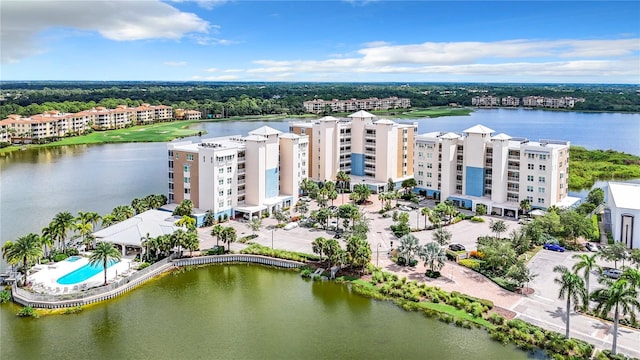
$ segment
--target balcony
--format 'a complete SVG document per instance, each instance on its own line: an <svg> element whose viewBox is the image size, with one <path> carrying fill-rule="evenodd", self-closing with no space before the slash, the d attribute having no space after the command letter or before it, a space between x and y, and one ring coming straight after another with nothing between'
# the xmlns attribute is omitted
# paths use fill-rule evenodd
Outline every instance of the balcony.
<svg viewBox="0 0 640 360"><path fill-rule="evenodd" d="M519 166L509 165L508 168L508 170L514 170L519 171Z"/></svg>
<svg viewBox="0 0 640 360"><path fill-rule="evenodd" d="M518 155L510 155L512 154L508 155L508 159L511 160L518 160L518 161L520 160L520 156Z"/></svg>
<svg viewBox="0 0 640 360"><path fill-rule="evenodd" d="M508 177L508 181L515 182L519 182L519 178L517 177Z"/></svg>

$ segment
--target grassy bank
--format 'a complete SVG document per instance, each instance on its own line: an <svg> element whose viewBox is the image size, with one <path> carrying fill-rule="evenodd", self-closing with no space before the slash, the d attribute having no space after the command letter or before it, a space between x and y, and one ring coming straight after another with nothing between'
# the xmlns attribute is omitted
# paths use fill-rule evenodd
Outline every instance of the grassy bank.
<svg viewBox="0 0 640 360"><path fill-rule="evenodd" d="M622 180L627 179L640 178L640 156L628 154L611 150L588 150L582 147L576 146L572 146L570 151L569 164L569 174L568 185L571 190L578 190L592 187L597 180Z"/></svg>

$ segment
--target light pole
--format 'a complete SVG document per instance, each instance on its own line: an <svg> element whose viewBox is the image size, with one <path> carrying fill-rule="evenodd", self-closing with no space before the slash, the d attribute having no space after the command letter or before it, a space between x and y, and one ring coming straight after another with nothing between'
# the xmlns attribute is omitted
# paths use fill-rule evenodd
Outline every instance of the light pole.
<svg viewBox="0 0 640 360"><path fill-rule="evenodd" d="M275 228L274 229L273 227L271 232L272 234L271 241L272 239L271 243L272 251L274 248L274 232Z"/></svg>
<svg viewBox="0 0 640 360"><path fill-rule="evenodd" d="M417 224L417 228L415 229L420 229L419 224L420 213L421 212L417 211L416 212L417 219L416 217Z"/></svg>
<svg viewBox="0 0 640 360"><path fill-rule="evenodd" d="M383 244L378 243L376 251L377 255L376 260L376 267L379 267L379 250L382 245Z"/></svg>

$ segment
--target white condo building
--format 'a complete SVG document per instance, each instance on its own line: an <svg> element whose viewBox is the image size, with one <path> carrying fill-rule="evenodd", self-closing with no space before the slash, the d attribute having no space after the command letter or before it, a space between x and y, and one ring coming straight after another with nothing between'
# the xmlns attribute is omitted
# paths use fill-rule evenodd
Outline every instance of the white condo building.
<svg viewBox="0 0 640 360"><path fill-rule="evenodd" d="M205 139L199 143L181 142L168 144L169 190L169 203L179 203L185 199L191 200L196 208L204 211L211 210L216 218L226 215L233 218L245 214L249 217L295 205L299 195L299 183L308 176L307 159L308 137L284 132L265 126L250 132L245 138L240 135Z"/></svg>
<svg viewBox="0 0 640 360"><path fill-rule="evenodd" d="M459 134L450 132L435 132L417 135L414 150L414 174L417 184L415 191L432 198L440 200L450 200L457 206L474 210L478 204L485 204L488 214L516 217L522 200L528 199L532 207L544 209L552 206L567 207L580 199L568 197L568 174L569 142L563 141L540 140L536 142L521 138L515 138L502 133L492 136L495 131L481 125L476 125Z"/></svg>
<svg viewBox="0 0 640 360"><path fill-rule="evenodd" d="M630 183L608 182L608 190L607 203L611 213L611 233L614 241L624 243L628 249L640 248L640 242L638 233L640 228L640 184Z"/></svg>
<svg viewBox="0 0 640 360"><path fill-rule="evenodd" d="M388 179L392 179L397 185L404 180L413 177L413 151L414 135L417 130L417 123L407 124L398 123L385 119L377 119L374 115L362 110L348 116L347 120L329 116L313 121L294 122L290 123L290 132L309 137L309 178L319 182L336 179L337 172L343 171L351 176L351 185L362 183L370 187L373 192L379 192L385 190Z"/></svg>

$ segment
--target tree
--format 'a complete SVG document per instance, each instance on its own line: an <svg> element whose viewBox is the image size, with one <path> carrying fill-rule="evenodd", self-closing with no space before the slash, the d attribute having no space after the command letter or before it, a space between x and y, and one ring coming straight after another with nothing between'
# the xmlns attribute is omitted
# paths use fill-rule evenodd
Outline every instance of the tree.
<svg viewBox="0 0 640 360"><path fill-rule="evenodd" d="M483 258L485 267L495 272L502 273L517 260L517 255L510 242L502 240L495 240L488 243L479 245L477 250L485 254Z"/></svg>
<svg viewBox="0 0 640 360"><path fill-rule="evenodd" d="M149 203L146 197L141 199L139 198L134 198L131 203L131 207L135 210L136 214L139 214L144 212L148 210L149 208Z"/></svg>
<svg viewBox="0 0 640 360"><path fill-rule="evenodd" d="M401 186L404 190L405 194L407 194L411 191L410 190L414 188L417 184L416 180L413 178L409 178L411 179L406 179L402 181Z"/></svg>
<svg viewBox="0 0 640 360"><path fill-rule="evenodd" d="M235 229L231 227L225 227L223 231L222 232L222 238L223 242L227 244L228 248L227 251L230 252L230 244L236 241L237 239L237 234Z"/></svg>
<svg viewBox="0 0 640 360"><path fill-rule="evenodd" d="M89 263L94 266L102 264L104 271L104 285L107 285L107 270L109 263L119 261L121 258L121 252L115 248L113 244L105 242L98 242L89 259Z"/></svg>
<svg viewBox="0 0 640 360"><path fill-rule="evenodd" d="M414 235L410 234L406 234L399 239L400 243L397 250L400 256L404 258L407 264L410 265L414 259L414 255L421 249L419 245L418 240Z"/></svg>
<svg viewBox="0 0 640 360"><path fill-rule="evenodd" d="M50 227L46 227L42 229L40 237L40 242L43 247L43 256L48 258L49 254L49 248L53 248L54 236L52 231Z"/></svg>
<svg viewBox="0 0 640 360"><path fill-rule="evenodd" d="M430 242L423 246L420 250L420 255L421 259L425 261L425 267L428 267L431 272L439 272L445 264L446 257L446 253L444 249L434 242Z"/></svg>
<svg viewBox="0 0 640 360"><path fill-rule="evenodd" d="M192 252L195 251L199 250L199 239L197 233L194 231L188 231L183 239L184 241L182 245L187 249L190 251L190 256L192 256Z"/></svg>
<svg viewBox="0 0 640 360"><path fill-rule="evenodd" d="M277 221L278 224L289 219L288 215L283 211L281 209L277 209L273 211L273 216Z"/></svg>
<svg viewBox="0 0 640 360"><path fill-rule="evenodd" d="M365 239L358 236L352 236L347 240L346 247L346 258L348 263L352 266L356 268L361 268L363 272L367 264L371 261L372 253L370 245Z"/></svg>
<svg viewBox="0 0 640 360"><path fill-rule="evenodd" d="M19 238L14 242L7 242L3 247L3 256L9 264L16 264L22 261L23 267L23 274L26 276L30 262L37 262L43 255L42 244L41 246L40 237L36 234L30 233Z"/></svg>
<svg viewBox="0 0 640 360"><path fill-rule="evenodd" d="M110 226L117 222L115 218L112 214L108 214L102 217L102 225L101 223L102 228L105 228Z"/></svg>
<svg viewBox="0 0 640 360"><path fill-rule="evenodd" d="M338 171L336 175L336 180L339 184L341 189L345 189L349 188L350 177L346 172L342 171Z"/></svg>
<svg viewBox="0 0 640 360"><path fill-rule="evenodd" d="M439 227L434 231L433 236L433 240L439 244L441 246L443 246L449 243L452 237L452 233L447 230L441 227Z"/></svg>
<svg viewBox="0 0 640 360"><path fill-rule="evenodd" d="M489 227L492 232L496 234L496 239L500 239L500 234L505 232L507 230L507 226L504 220L500 220L494 221L494 219L490 220Z"/></svg>
<svg viewBox="0 0 640 360"><path fill-rule="evenodd" d="M640 304L639 300L638 287L633 285L628 278L622 276L608 287L595 290L591 297L597 304L595 311L605 317L614 309L614 324L613 333L612 354L617 354L617 342L620 313L624 315L629 314L634 323L636 320L635 310L640 311Z"/></svg>
<svg viewBox="0 0 640 360"><path fill-rule="evenodd" d="M358 208L356 205L352 204L345 204L339 206L338 209L337 217L345 220L345 225L348 220L354 220L359 217L360 213Z"/></svg>
<svg viewBox="0 0 640 360"><path fill-rule="evenodd" d="M637 249L631 249L630 259L635 265L636 269L640 269L640 249L635 248Z"/></svg>
<svg viewBox="0 0 640 360"><path fill-rule="evenodd" d="M510 232L510 239L513 247L517 255L521 255L528 251L531 247L531 240L527 236L523 229L515 230L515 229Z"/></svg>
<svg viewBox="0 0 640 360"><path fill-rule="evenodd" d="M189 230L195 230L196 228L196 219L195 219L188 215L183 215L180 219L175 222L175 225L187 228Z"/></svg>
<svg viewBox="0 0 640 360"><path fill-rule="evenodd" d="M203 221L203 225L204 227L208 227L213 225L215 221L215 217L213 211L211 210L207 210Z"/></svg>
<svg viewBox="0 0 640 360"><path fill-rule="evenodd" d="M565 338L569 339L570 327L570 323L571 301L578 303L581 299L583 303L586 301L587 293L585 290L584 281L576 274L570 271L565 267L561 265L558 265L553 268L553 271L559 273L560 277L554 279L554 282L560 286L558 298L561 299L566 299L566 329Z"/></svg>
<svg viewBox="0 0 640 360"><path fill-rule="evenodd" d="M526 284L535 278L538 275L532 273L525 263L517 261L508 268L506 272L505 277L511 280L515 283L518 288L522 288Z"/></svg>
<svg viewBox="0 0 640 360"><path fill-rule="evenodd" d="M356 184L353 189L353 191L350 195L350 199L354 201L359 204L361 204L365 202L369 197L371 195L371 191L367 185L363 184Z"/></svg>
<svg viewBox="0 0 640 360"><path fill-rule="evenodd" d="M113 216L116 222L120 222L130 218L134 216L135 212L135 211L132 207L128 206L118 206L113 209L111 213Z"/></svg>
<svg viewBox="0 0 640 360"><path fill-rule="evenodd" d="M214 226L213 227L210 234L216 238L216 246L219 246L219 241L222 236L222 235L224 228L222 225L218 224Z"/></svg>
<svg viewBox="0 0 640 360"><path fill-rule="evenodd" d="M325 244L327 240L323 237L317 237L312 243L312 249L313 253L318 254L320 258L320 262L324 261L323 260L323 252L325 248Z"/></svg>
<svg viewBox="0 0 640 360"><path fill-rule="evenodd" d="M627 256L627 250L625 244L620 242L617 242L612 244L608 245L602 247L599 255L604 259L608 261L614 261L614 265L617 269L617 262L622 260L623 262Z"/></svg>
<svg viewBox="0 0 640 360"><path fill-rule="evenodd" d="M258 231L261 229L262 225L262 220L259 218L253 218L249 223L248 221L247 225L252 231L255 236L256 231Z"/></svg>
<svg viewBox="0 0 640 360"><path fill-rule="evenodd" d="M486 205L482 204L477 204L476 207L476 215L479 216L486 215L487 213L487 209Z"/></svg>
<svg viewBox="0 0 640 360"><path fill-rule="evenodd" d="M305 215L309 210L309 205L304 201L298 201L294 208L295 211L300 214Z"/></svg>
<svg viewBox="0 0 640 360"><path fill-rule="evenodd" d="M579 260L573 265L572 270L577 273L578 271L583 270L583 276L585 283L585 290L588 295L589 291L589 279L591 271L596 269L600 269L596 262L596 254L591 255L587 254L575 254L572 258ZM584 305L585 308L588 308L588 300Z"/></svg>
<svg viewBox="0 0 640 360"><path fill-rule="evenodd" d="M592 222L584 216L575 211L571 210L567 210L560 213L560 221L562 225L563 229L562 234L567 238L574 241L577 237L584 236L588 236L591 234Z"/></svg>
<svg viewBox="0 0 640 360"><path fill-rule="evenodd" d="M528 214L532 207L529 199L525 199L521 201L520 202L520 209L522 210L523 214Z"/></svg>
<svg viewBox="0 0 640 360"><path fill-rule="evenodd" d="M390 192L394 191L396 186L395 183L392 178L389 178L387 181L387 191Z"/></svg>
<svg viewBox="0 0 640 360"><path fill-rule="evenodd" d="M601 188L595 188L588 193L586 200L586 202L590 203L596 206L596 207L604 203L604 190Z"/></svg>
<svg viewBox="0 0 640 360"><path fill-rule="evenodd" d="M178 216L191 215L193 211L193 204L191 200L187 199L185 199L174 209L173 214Z"/></svg>
<svg viewBox="0 0 640 360"><path fill-rule="evenodd" d="M73 215L69 212L61 212L56 214L49 226L53 230L53 234L55 234L55 240L62 244L61 248L66 251L66 240L67 232L73 227L74 223L74 219Z"/></svg>
<svg viewBox="0 0 640 360"><path fill-rule="evenodd" d="M332 264L336 264L342 261L344 257L344 251L342 250L338 241L334 239L327 239L324 243L324 253L326 254L328 262L328 268L332 268Z"/></svg>
<svg viewBox="0 0 640 360"><path fill-rule="evenodd" d="M420 210L421 215L425 216L424 217L425 223L425 230L427 227L427 220L428 218L431 214L432 213L430 208L426 207Z"/></svg>

